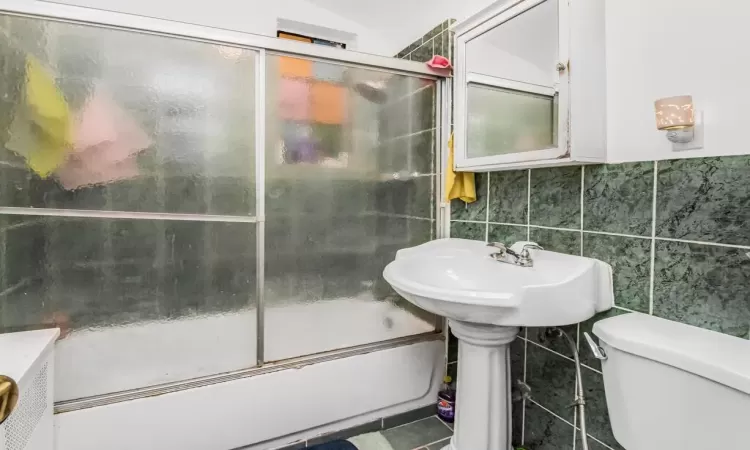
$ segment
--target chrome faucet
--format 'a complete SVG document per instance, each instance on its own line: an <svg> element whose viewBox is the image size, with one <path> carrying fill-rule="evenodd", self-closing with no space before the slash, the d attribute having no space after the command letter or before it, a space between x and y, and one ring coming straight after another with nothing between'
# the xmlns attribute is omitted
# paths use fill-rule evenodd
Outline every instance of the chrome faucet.
<svg viewBox="0 0 750 450"><path fill-rule="evenodd" d="M540 245L532 243L528 243L530 244L525 244L522 248L521 252L517 261L517 264L523 267L533 267L533 261L530 254L529 249L544 250Z"/></svg>
<svg viewBox="0 0 750 450"><path fill-rule="evenodd" d="M486 245L499 249L498 251L489 255L496 261L519 266L522 267L533 267L533 260L529 251L529 249L534 249L543 250L542 247L534 243L528 243L523 246L521 252L518 253L507 247L503 243L497 242L491 242ZM508 256L512 257L512 260L508 261Z"/></svg>

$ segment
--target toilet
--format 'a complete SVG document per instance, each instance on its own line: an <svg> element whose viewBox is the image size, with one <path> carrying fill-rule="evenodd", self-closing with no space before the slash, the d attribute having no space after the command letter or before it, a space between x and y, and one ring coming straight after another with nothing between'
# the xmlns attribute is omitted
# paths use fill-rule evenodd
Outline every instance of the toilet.
<svg viewBox="0 0 750 450"><path fill-rule="evenodd" d="M679 450L750 449L750 340L735 337L643 314L633 313L605 319L594 324L593 331L605 353L602 364L607 404L614 437L627 450Z"/></svg>

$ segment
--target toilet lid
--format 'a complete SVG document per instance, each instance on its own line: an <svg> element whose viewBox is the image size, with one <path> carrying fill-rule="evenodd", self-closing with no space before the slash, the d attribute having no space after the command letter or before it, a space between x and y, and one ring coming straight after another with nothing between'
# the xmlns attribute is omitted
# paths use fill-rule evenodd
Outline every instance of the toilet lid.
<svg viewBox="0 0 750 450"><path fill-rule="evenodd" d="M750 340L732 336L640 313L632 313L609 318L596 322L593 328L593 333L608 345L619 350L669 365L712 380L741 391L750 394Z"/></svg>

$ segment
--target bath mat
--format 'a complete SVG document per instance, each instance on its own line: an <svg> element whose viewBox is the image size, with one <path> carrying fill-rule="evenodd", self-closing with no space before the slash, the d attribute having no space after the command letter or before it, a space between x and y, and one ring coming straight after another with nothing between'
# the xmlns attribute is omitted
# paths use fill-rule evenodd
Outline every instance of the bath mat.
<svg viewBox="0 0 750 450"><path fill-rule="evenodd" d="M393 450L393 448L385 437L379 432L373 432L354 437L349 439L349 442L353 443L358 450Z"/></svg>
<svg viewBox="0 0 750 450"><path fill-rule="evenodd" d="M393 448L384 436L378 432L373 432L351 438L346 441L340 440L330 442L307 448L309 450L393 450Z"/></svg>
<svg viewBox="0 0 750 450"><path fill-rule="evenodd" d="M308 447L308 450L360 450L350 442L341 440L336 440L338 441L334 441L318 445L312 447Z"/></svg>

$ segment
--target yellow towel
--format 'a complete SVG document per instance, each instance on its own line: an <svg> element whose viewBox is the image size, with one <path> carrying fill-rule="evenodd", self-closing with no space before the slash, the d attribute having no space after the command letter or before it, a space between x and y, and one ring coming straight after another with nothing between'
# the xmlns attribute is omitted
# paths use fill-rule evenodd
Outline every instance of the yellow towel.
<svg viewBox="0 0 750 450"><path fill-rule="evenodd" d="M29 167L42 177L47 177L64 162L68 149L72 146L71 123L71 115L66 101L45 68L33 56L27 56L26 61L26 79L24 104L20 107L11 126L11 134L7 147L25 158Z"/></svg>
<svg viewBox="0 0 750 450"><path fill-rule="evenodd" d="M453 199L460 199L466 203L471 203L476 201L475 179L474 173L468 172L460 172L456 173L454 170L454 138L452 133L448 144L449 150L448 161L446 171L446 184L445 189L447 202Z"/></svg>

